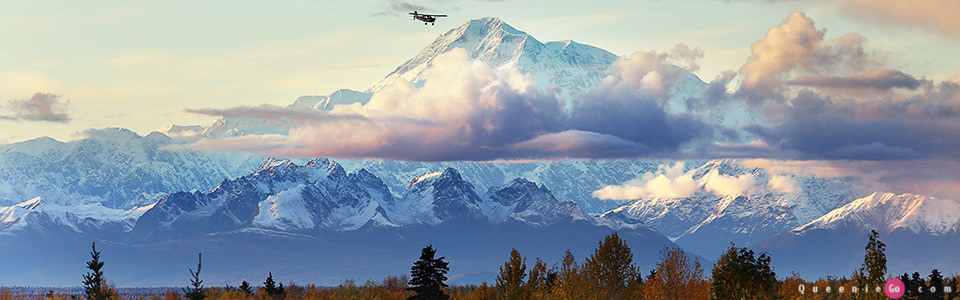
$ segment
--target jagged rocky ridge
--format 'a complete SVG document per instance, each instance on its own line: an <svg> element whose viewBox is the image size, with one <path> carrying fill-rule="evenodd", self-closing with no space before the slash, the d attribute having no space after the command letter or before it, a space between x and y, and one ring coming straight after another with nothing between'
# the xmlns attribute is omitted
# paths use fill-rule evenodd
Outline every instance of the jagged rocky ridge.
<svg viewBox="0 0 960 300"><path fill-rule="evenodd" d="M363 169L348 174L338 163L319 157L301 165L285 159L269 159L249 175L223 181L211 190L168 193L152 206L127 210L112 209L97 205L71 210L45 204L38 198L0 210L0 261L12 268L32 271L0 274L3 282L69 283L72 277L48 268L70 263L92 239L119 258L113 261L120 270L117 278L129 284L171 284L183 272L164 262L179 260L190 252L200 251L222 261L210 269L211 274L229 282L245 279L250 272L270 267L275 274L290 274L297 282L315 282L317 271L334 280L375 277L405 272L410 254L428 243L443 249L458 268L451 272L466 283L492 280L491 269L513 247L533 257L559 257L565 248L585 256L603 236L616 231L630 243L638 263L652 266L660 250L678 246L648 226L641 224L623 226L587 214L575 203L558 201L546 186L520 178L481 193L455 169L449 168L413 177L404 191L395 196L378 177ZM37 249L68 248L73 254L65 256ZM346 269L332 262L364 262ZM37 261L51 262L47 267L22 265ZM244 264L224 264L222 260L240 261Z"/></svg>

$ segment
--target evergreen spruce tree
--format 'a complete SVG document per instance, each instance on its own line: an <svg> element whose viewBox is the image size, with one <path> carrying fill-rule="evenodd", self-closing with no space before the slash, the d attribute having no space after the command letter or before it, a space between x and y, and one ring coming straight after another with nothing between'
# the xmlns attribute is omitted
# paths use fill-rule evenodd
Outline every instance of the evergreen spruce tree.
<svg viewBox="0 0 960 300"><path fill-rule="evenodd" d="M627 246L625 241L619 238L618 234L615 232L605 237L599 244L598 248L585 261L581 270L589 287L589 291L596 294L591 298L620 299L626 297L626 289L628 284L635 281L639 274L632 260L633 256L631 249Z"/></svg>
<svg viewBox="0 0 960 300"><path fill-rule="evenodd" d="M915 281L911 279L910 275L907 273L905 273L899 277L898 277L904 284L905 291L904 295L900 299L906 300L917 299L918 297L917 289L919 286ZM920 273L916 273L918 278Z"/></svg>
<svg viewBox="0 0 960 300"><path fill-rule="evenodd" d="M916 290L920 287L925 285L925 281L924 280L921 276L919 272L914 272L911 277L912 288L913 292L912 291L913 298L907 298L910 299L920 299L921 293Z"/></svg>
<svg viewBox="0 0 960 300"><path fill-rule="evenodd" d="M247 281L244 280L239 286L239 290L249 296L252 296L254 292L252 288Z"/></svg>
<svg viewBox="0 0 960 300"><path fill-rule="evenodd" d="M422 249L420 258L411 268L411 278L409 282L410 287L406 289L417 293L407 299L449 299L449 296L444 293L443 288L448 286L443 282L447 280L445 274L449 271L448 262L444 261L445 257L435 258L436 250L432 248L431 244Z"/></svg>
<svg viewBox="0 0 960 300"><path fill-rule="evenodd" d="M526 267L525 260L516 249L511 249L510 258L499 270L500 272L496 279L496 285L498 292L498 298L503 299L526 299L524 287L524 278L526 275Z"/></svg>
<svg viewBox="0 0 960 300"><path fill-rule="evenodd" d="M770 258L765 252L756 257L754 251L743 248L738 248L731 242L731 247L717 260L712 271L711 297L715 299L774 299L781 286L770 266Z"/></svg>
<svg viewBox="0 0 960 300"><path fill-rule="evenodd" d="M263 281L264 286L263 288L266 293L270 296L275 298L279 298L282 293L282 289L278 287L272 276L272 272L268 272L268 276L264 282ZM282 282L281 285L282 287Z"/></svg>
<svg viewBox="0 0 960 300"><path fill-rule="evenodd" d="M83 275L83 283L87 300L107 300L110 296L109 290L106 285L106 281L103 275L102 269L104 262L100 261L100 252L97 251L95 247L95 242L92 243L91 260L87 262L87 268L91 270L91 271Z"/></svg>
<svg viewBox="0 0 960 300"><path fill-rule="evenodd" d="M924 293L925 296L930 299L944 299L944 280L942 275L938 269L933 269L928 277L927 288L925 288Z"/></svg>
<svg viewBox="0 0 960 300"><path fill-rule="evenodd" d="M864 261L858 271L858 276L857 285L863 290L868 292L856 294L858 299L886 299L885 293L878 293L874 292L876 287L881 286L886 282L887 264L887 260L885 254L886 245L879 239L879 233L875 230L871 230L867 246L865 248L865 252Z"/></svg>
<svg viewBox="0 0 960 300"><path fill-rule="evenodd" d="M184 293L186 298L190 300L202 300L206 297L202 283L204 281L199 279L199 275L201 270L202 262L202 253L198 253L198 267L196 273L192 269L188 269L188 270L193 278L191 280L191 287L188 289L182 289Z"/></svg>

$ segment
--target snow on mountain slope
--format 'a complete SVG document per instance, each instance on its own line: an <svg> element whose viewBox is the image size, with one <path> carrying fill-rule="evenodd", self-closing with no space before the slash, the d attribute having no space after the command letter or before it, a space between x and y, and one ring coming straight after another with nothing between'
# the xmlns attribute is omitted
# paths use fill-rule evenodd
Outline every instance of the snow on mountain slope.
<svg viewBox="0 0 960 300"><path fill-rule="evenodd" d="M116 231L125 232L131 230L134 223L147 209L137 208L125 210L107 208L99 204L91 204L71 206L64 206L46 202L39 197L8 207L0 207L0 234L10 235L25 231L35 233L42 233L53 230L67 230L76 234L85 234L94 231Z"/></svg>
<svg viewBox="0 0 960 300"><path fill-rule="evenodd" d="M226 232L254 228L258 228L293 232L309 230L355 230L367 225L378 226L395 226L380 206L395 203L392 195L384 184L363 169L348 175L338 163L322 158L315 159L303 165L298 165L289 160L271 158L265 162L252 174L233 180L225 180L214 189L203 192L178 192L167 195L137 221L134 231L140 237L158 235L162 238L185 237L202 233Z"/></svg>
<svg viewBox="0 0 960 300"><path fill-rule="evenodd" d="M43 138L0 146L0 205L12 205L36 197L64 205L100 203L107 207L127 209L156 202L164 194L175 191L211 188L225 178L236 178L253 170L261 156L241 153L226 154L189 151L167 151L162 148L179 142L157 131L144 137L121 127L85 131L86 138L69 142L61 142L48 138Z"/></svg>
<svg viewBox="0 0 960 300"><path fill-rule="evenodd" d="M487 191L491 188L504 186L516 178L522 178L548 186L558 201L577 203L586 213L596 215L620 206L624 201L595 199L589 193L609 184L619 184L638 177L657 168L657 162L621 160L544 161L536 162L421 162L370 160L341 160L347 170L365 169L377 176L394 191L400 193L410 186L410 179L439 170L450 168L456 169L464 179L474 185L477 191Z"/></svg>
<svg viewBox="0 0 960 300"><path fill-rule="evenodd" d="M957 243L960 238L960 202L950 199L942 199L913 194L873 193L831 211L790 231L786 231L753 244L756 249L769 252L772 256L776 267L794 270L806 276L844 275L858 268L863 259L864 248L871 230L877 230L880 239L886 246L887 265L892 275L919 270L941 269L960 264L960 258L956 255Z"/></svg>
<svg viewBox="0 0 960 300"><path fill-rule="evenodd" d="M540 185L522 178L517 178L501 188L491 188L486 195L493 203L497 203L505 207L509 214L501 220L514 220L538 226L544 226L564 221L593 221L593 218L586 214L579 206L572 202L559 202L545 185Z"/></svg>
<svg viewBox="0 0 960 300"><path fill-rule="evenodd" d="M305 196L303 193L306 186L302 184L269 196L258 204L259 210L253 221L257 227L274 228L282 230L301 230L314 228L315 224L304 200Z"/></svg>
<svg viewBox="0 0 960 300"><path fill-rule="evenodd" d="M901 228L920 234L939 236L958 231L960 227L960 204L956 200L942 199L922 195L910 194L874 193L851 202L793 230L799 234L807 231L821 229L833 229L843 226L855 226L877 230L884 233L888 233Z"/></svg>
<svg viewBox="0 0 960 300"><path fill-rule="evenodd" d="M795 194L765 189L772 176L760 168L743 168L737 161L714 160L685 171L682 176L688 176L696 181L697 189L692 195L678 198L660 197L641 198L631 203L605 213L601 217L629 223L633 220L644 223L656 229L687 249L707 256L718 255L733 241L742 246L760 241L778 233L791 230L853 200L858 192L853 178L840 177L832 178L795 177L801 190ZM713 185L730 185L722 181L710 183L720 177L733 178L751 178L755 183L741 193L719 194L709 188Z"/></svg>
<svg viewBox="0 0 960 300"><path fill-rule="evenodd" d="M556 84L560 89L560 96L568 99L572 96L577 95L598 84L608 73L609 67L618 56L601 49L571 41L553 42L543 44L525 32L516 29L499 19L490 17L471 21L457 28L452 29L442 34L416 56L401 65L368 90L374 93L397 80L412 82L419 86L423 71L429 68L431 63L436 56L456 48L462 48L466 50L470 59L482 61L494 69L515 68L522 73L532 74L538 87L544 89Z"/></svg>
<svg viewBox="0 0 960 300"><path fill-rule="evenodd" d="M372 93L366 92L361 92L348 89L340 89L327 96L301 96L287 107L307 107L319 110L332 110L335 105L346 105L355 103L365 104L371 100Z"/></svg>
<svg viewBox="0 0 960 300"><path fill-rule="evenodd" d="M448 168L441 172L433 172L415 178L396 204L387 207L387 213L394 220L402 224L420 224L435 225L446 221L461 220L483 220L485 217L480 206L482 201L475 191L473 185L463 180L458 171L452 168Z"/></svg>

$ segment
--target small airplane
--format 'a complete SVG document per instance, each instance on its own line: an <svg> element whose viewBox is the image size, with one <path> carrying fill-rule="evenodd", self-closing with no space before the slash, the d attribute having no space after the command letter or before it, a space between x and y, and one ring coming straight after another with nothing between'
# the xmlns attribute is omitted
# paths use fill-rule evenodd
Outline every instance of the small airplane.
<svg viewBox="0 0 960 300"><path fill-rule="evenodd" d="M413 19L423 21L425 25L428 23L435 25L434 21L435 22L437 18L442 17L447 17L447 15L439 15L421 14L417 13L417 11L412 12L414 13L408 13L413 16Z"/></svg>

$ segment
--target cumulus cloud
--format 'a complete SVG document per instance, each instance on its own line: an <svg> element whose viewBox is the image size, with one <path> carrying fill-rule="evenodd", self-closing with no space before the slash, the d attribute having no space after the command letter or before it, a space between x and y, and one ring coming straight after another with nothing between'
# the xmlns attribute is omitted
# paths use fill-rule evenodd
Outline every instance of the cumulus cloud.
<svg viewBox="0 0 960 300"><path fill-rule="evenodd" d="M593 192L591 195L597 198L607 200L628 200L646 198L685 198L691 196L699 189L699 184L692 178L692 173L684 172L684 163L680 161L671 166L664 164L660 165L655 173L646 173L640 178L629 181L621 185L612 185Z"/></svg>
<svg viewBox="0 0 960 300"><path fill-rule="evenodd" d="M595 191L590 195L599 199L610 200L627 200L649 198L664 198L669 199L690 197L699 192L707 192L721 197L746 195L756 187L757 180L753 174L744 174L736 176L721 174L715 169L702 176L699 181L694 178L694 170L686 171L684 161L678 161L671 166L667 164L660 164L656 172L647 172L639 178L628 181L621 185L609 185Z"/></svg>
<svg viewBox="0 0 960 300"><path fill-rule="evenodd" d="M814 61L814 54L825 35L825 31L816 29L814 21L801 12L795 12L790 14L783 23L768 30L764 38L751 46L752 55L739 71L744 76L741 90L743 95L754 100L762 100L782 93L782 88L780 82L789 72L802 65L812 65Z"/></svg>
<svg viewBox="0 0 960 300"><path fill-rule="evenodd" d="M43 93L37 92L30 99L14 100L7 102L7 109L12 115L0 115L0 119L16 121L33 121L63 123L68 123L71 119L67 112L69 101L61 100L61 96L49 93Z"/></svg>
<svg viewBox="0 0 960 300"><path fill-rule="evenodd" d="M856 33L849 33L832 40L824 40L826 29L817 29L813 20L801 12L794 12L780 25L770 28L763 39L754 43L751 48L752 55L739 71L743 79L737 94L755 103L770 99L781 101L787 99L787 84L818 87L855 89L860 88L885 90L895 87L915 89L920 85L920 81L899 71L881 69L850 77L850 73L862 73L867 70L875 69L881 64L875 55L864 48L866 38Z"/></svg>
<svg viewBox="0 0 960 300"><path fill-rule="evenodd" d="M456 49L436 57L429 68L423 72L423 86L399 80L374 94L367 104L338 105L326 112L303 108L270 106L192 109L188 112L217 116L288 120L299 125L289 130L286 138L274 136L237 138L222 144L203 140L174 148L219 151L250 151L282 156L326 156L342 158L372 158L428 161L563 158L608 158L639 157L672 151L692 140L708 136L711 128L693 115L674 115L665 111L662 105L671 96L669 91L681 77L680 69L665 63L667 57L654 52L640 52L619 60L612 66L613 74L575 103L570 114L563 112L564 103L555 97L554 90L539 90L530 74L521 74L514 69L494 70L482 62L469 60L464 49ZM669 57L690 56L696 51L682 47Z"/></svg>
<svg viewBox="0 0 960 300"><path fill-rule="evenodd" d="M700 94L698 97L685 99L685 106L690 111L704 111L715 108L721 104L726 102L731 99L732 95L728 91L730 83L736 78L737 74L734 70L727 70L722 72L715 79L710 81L705 89Z"/></svg>
<svg viewBox="0 0 960 300"><path fill-rule="evenodd" d="M705 175L703 179L704 183L703 187L707 191L711 192L719 196L735 196L746 195L748 191L756 186L756 177L752 174L745 174L738 176L720 174L715 168Z"/></svg>
<svg viewBox="0 0 960 300"><path fill-rule="evenodd" d="M674 151L680 146L693 140L712 135L712 128L697 116L690 114L675 115L667 112L664 107L671 96L670 91L684 74L671 65L667 64L657 52L650 52L636 52L627 58L618 60L613 66L614 74L604 79L600 85L574 101L568 124L572 129L594 132L614 136L637 143L654 151L663 152Z"/></svg>
<svg viewBox="0 0 960 300"><path fill-rule="evenodd" d="M791 194L795 194L800 193L802 189L799 184L796 180L789 176L781 175L773 175L769 180L767 186L770 191L778 193Z"/></svg>

